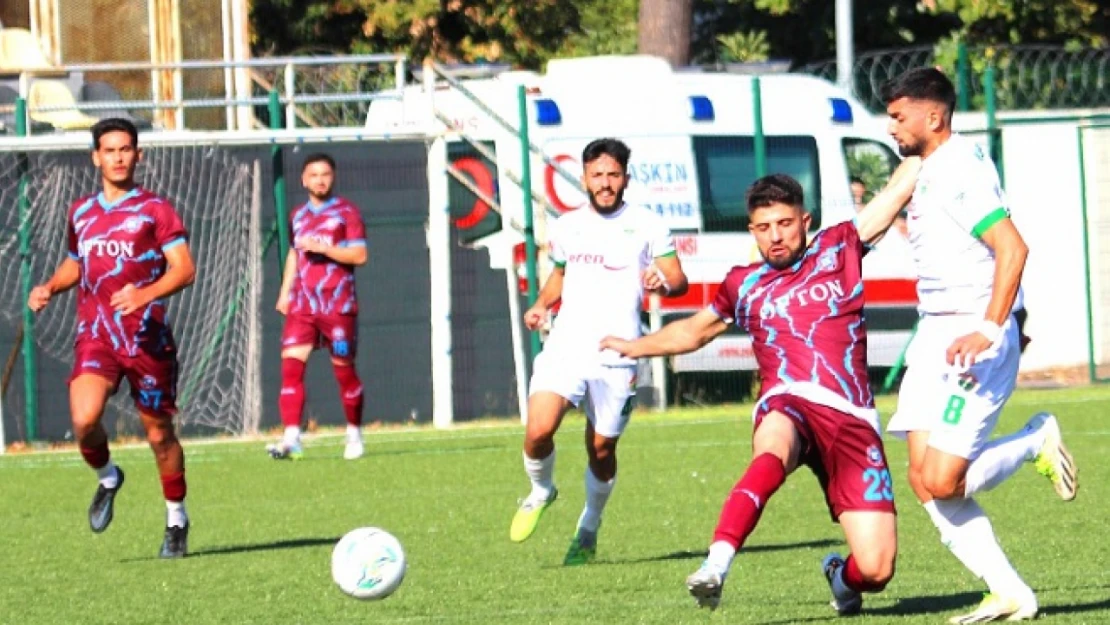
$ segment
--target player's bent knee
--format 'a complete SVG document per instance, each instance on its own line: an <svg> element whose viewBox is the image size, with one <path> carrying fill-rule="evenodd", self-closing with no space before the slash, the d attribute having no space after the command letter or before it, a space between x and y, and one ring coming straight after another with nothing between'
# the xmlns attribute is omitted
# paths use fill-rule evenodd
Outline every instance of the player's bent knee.
<svg viewBox="0 0 1110 625"><path fill-rule="evenodd" d="M943 476L927 474L923 476L922 483L924 488L932 498L944 500L963 497L964 493L959 480L954 480Z"/></svg>

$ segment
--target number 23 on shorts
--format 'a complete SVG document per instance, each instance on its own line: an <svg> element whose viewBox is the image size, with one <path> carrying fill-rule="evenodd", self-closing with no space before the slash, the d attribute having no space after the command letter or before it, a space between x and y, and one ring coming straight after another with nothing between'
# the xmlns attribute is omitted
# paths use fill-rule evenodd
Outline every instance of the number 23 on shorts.
<svg viewBox="0 0 1110 625"><path fill-rule="evenodd" d="M862 478L867 487L864 493L864 500L871 502L884 501L894 501L892 478L888 469L868 468L863 473Z"/></svg>

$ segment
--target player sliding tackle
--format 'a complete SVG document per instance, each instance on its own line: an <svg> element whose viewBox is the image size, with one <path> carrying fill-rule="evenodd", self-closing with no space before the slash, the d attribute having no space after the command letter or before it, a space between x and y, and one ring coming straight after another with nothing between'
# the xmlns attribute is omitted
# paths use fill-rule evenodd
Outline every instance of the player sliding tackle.
<svg viewBox="0 0 1110 625"><path fill-rule="evenodd" d="M584 564L594 558L602 513L612 491L617 473L616 447L630 416L635 386L636 361L611 352L598 354L597 343L609 333L631 338L640 334L640 313L645 290L677 296L687 291L687 280L675 251L670 232L657 214L645 208L624 203L623 196L628 183L629 147L616 139L599 139L586 146L582 156L584 184L591 203L559 218L548 231L555 268L523 320L531 330L539 329L554 303L562 299L561 309L542 353L536 358L531 382L523 460L532 488L513 518L509 538L518 543L532 535L543 512L558 496L553 480L555 459L554 436L567 410L585 399L587 422L585 436L588 465L585 473L586 503L564 561L566 565Z"/></svg>
<svg viewBox="0 0 1110 625"><path fill-rule="evenodd" d="M834 597L832 604L841 615L860 611L863 593L881 591L893 576L897 546L894 493L867 375L862 260L869 246L881 238L911 195L920 159L909 159L896 170L887 186L853 220L825 229L806 245L811 218L804 208L803 190L796 180L781 174L758 179L746 192L750 226L763 262L731 269L708 309L634 341L607 336L600 345L630 358L688 353L700 348L735 324L751 336L763 384L754 412L753 460L726 500L705 561L685 582L700 606L717 607L734 556L755 527L769 499L799 465L806 464L819 478L833 519L842 525L851 554L846 559L831 553L822 564Z"/></svg>

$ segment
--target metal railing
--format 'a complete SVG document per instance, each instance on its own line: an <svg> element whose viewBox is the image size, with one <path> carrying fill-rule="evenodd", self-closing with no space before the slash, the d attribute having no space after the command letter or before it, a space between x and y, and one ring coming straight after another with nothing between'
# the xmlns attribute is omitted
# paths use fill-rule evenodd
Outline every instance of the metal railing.
<svg viewBox="0 0 1110 625"><path fill-rule="evenodd" d="M100 101L78 101L75 94L73 103L28 106L27 114L72 110L93 112L108 110L149 111L162 128L185 129L184 111L199 108L224 108L227 129L269 125L255 121L252 107L264 107L270 102L265 92L278 91L284 108L284 127L298 127L298 120L309 126L360 126L365 118L366 104L374 100L400 98L400 91L406 84L408 58L398 54L374 54L369 55L256 58L244 61L185 61L174 63L152 63L142 62L74 64L22 70L18 76L19 96L28 100L35 80L98 73L149 71L151 75L151 97L145 100L127 99ZM225 74L221 97L185 97L184 72L220 70ZM316 120L309 107L320 104L339 105L351 109L323 120ZM392 71L375 73L370 70L392 65ZM163 97L168 82L173 97ZM330 79L320 68L332 70ZM168 112L170 116L159 116L158 112ZM255 87L261 85L263 93L258 93Z"/></svg>

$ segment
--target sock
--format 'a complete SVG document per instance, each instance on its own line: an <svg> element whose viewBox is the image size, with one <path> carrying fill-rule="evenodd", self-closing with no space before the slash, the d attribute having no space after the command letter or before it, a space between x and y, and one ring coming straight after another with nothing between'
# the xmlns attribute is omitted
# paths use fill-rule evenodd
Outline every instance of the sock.
<svg viewBox="0 0 1110 625"><path fill-rule="evenodd" d="M553 478L555 459L555 450L544 459L533 459L522 453L525 470L531 481L532 490L528 498L547 498L550 494L554 487Z"/></svg>
<svg viewBox="0 0 1110 625"><path fill-rule="evenodd" d="M784 467L780 459L771 454L764 453L753 460L724 503L713 538L713 542L724 541L737 550L754 529L768 500L785 481L786 475Z"/></svg>
<svg viewBox="0 0 1110 625"><path fill-rule="evenodd" d="M361 442L361 430L360 426L356 425L348 424L346 428L346 438L347 442Z"/></svg>
<svg viewBox="0 0 1110 625"><path fill-rule="evenodd" d="M109 462L96 470L99 482L103 486L110 489L118 487L119 477L119 473L117 467L113 462Z"/></svg>
<svg viewBox="0 0 1110 625"><path fill-rule="evenodd" d="M289 447L300 445L300 438L301 430L299 426L286 426L283 435L283 444Z"/></svg>
<svg viewBox="0 0 1110 625"><path fill-rule="evenodd" d="M333 363L333 368L340 392L346 420L349 425L358 426L362 424L363 400L363 386L353 365L337 365Z"/></svg>
<svg viewBox="0 0 1110 625"><path fill-rule="evenodd" d="M833 590L838 597L842 596L838 591L838 581L845 588L854 593L871 592L879 592L885 588L885 584L879 584L871 582L865 579L859 569L858 564L853 555L849 555L843 567L839 569L838 574L834 577Z"/></svg>
<svg viewBox="0 0 1110 625"><path fill-rule="evenodd" d="M115 488L118 483L118 473L114 464L110 459L110 451L106 441L101 444L93 447L80 446L79 449L82 456L88 466L96 471L99 482L106 488Z"/></svg>
<svg viewBox="0 0 1110 625"><path fill-rule="evenodd" d="M279 400L279 410L282 422L287 427L300 427L305 400L304 374L305 370L305 362L292 358L283 358L281 367L282 385Z"/></svg>
<svg viewBox="0 0 1110 625"><path fill-rule="evenodd" d="M1042 443L1043 436L1039 430L1029 430L1023 429L1011 435L994 440L985 446L979 456L970 463L965 478L965 497L970 497L976 493L993 489L1014 473L1026 462L1034 458Z"/></svg>
<svg viewBox="0 0 1110 625"><path fill-rule="evenodd" d="M980 506L971 498L935 500L924 505L940 532L942 541L967 569L985 582L993 593L1008 597L1022 597L1032 592L1012 567L995 538L992 525Z"/></svg>
<svg viewBox="0 0 1110 625"><path fill-rule="evenodd" d="M723 540L713 542L710 546L707 561L710 565L722 571L727 572L736 553L736 547L728 542Z"/></svg>
<svg viewBox="0 0 1110 625"><path fill-rule="evenodd" d="M174 501L166 500L167 512L167 527L185 527L188 523L188 518L183 501Z"/></svg>
<svg viewBox="0 0 1110 625"><path fill-rule="evenodd" d="M603 482L596 477L588 465L585 472L586 501L583 511L578 521L578 528L584 530L596 533L600 524L602 513L615 484L615 476L607 482Z"/></svg>
<svg viewBox="0 0 1110 625"><path fill-rule="evenodd" d="M167 501L182 502L186 496L187 489L184 472L169 474L160 476L164 497Z"/></svg>

